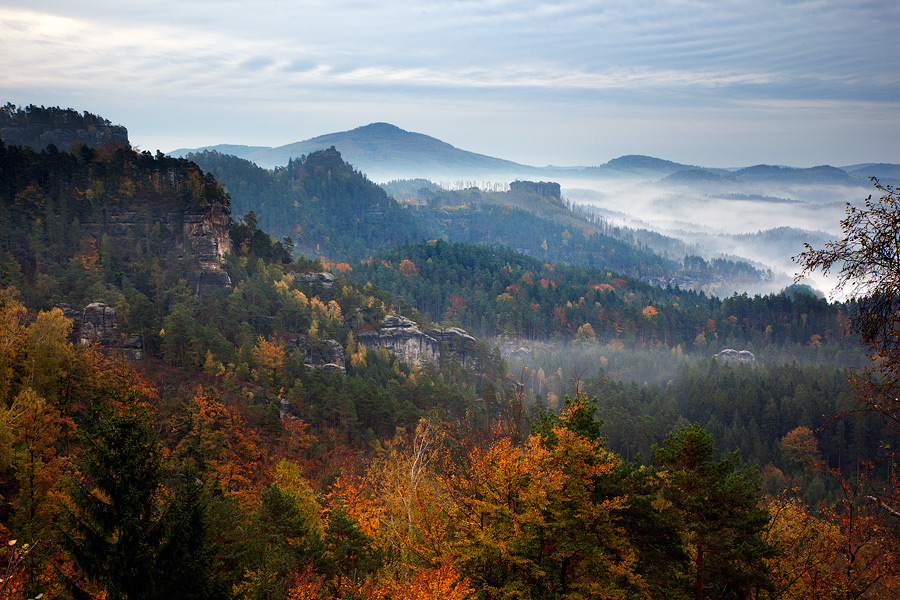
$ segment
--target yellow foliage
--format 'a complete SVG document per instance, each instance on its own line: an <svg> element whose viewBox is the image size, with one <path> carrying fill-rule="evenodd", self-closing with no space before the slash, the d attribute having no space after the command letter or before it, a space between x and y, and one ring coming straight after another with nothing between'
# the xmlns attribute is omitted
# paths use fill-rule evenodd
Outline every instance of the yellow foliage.
<svg viewBox="0 0 900 600"><path fill-rule="evenodd" d="M342 320L342 314L341 309L337 302L333 300L330 300L327 306L327 314L329 319L334 320Z"/></svg>
<svg viewBox="0 0 900 600"><path fill-rule="evenodd" d="M282 460L276 466L274 483L289 496L308 526L320 536L324 534L325 527L320 514L321 508L315 497L315 493L303 475L299 466L287 460Z"/></svg>
<svg viewBox="0 0 900 600"><path fill-rule="evenodd" d="M17 299L18 292L13 288L0 289L0 402L4 402L9 394L15 357L24 342L25 321L26 309Z"/></svg>

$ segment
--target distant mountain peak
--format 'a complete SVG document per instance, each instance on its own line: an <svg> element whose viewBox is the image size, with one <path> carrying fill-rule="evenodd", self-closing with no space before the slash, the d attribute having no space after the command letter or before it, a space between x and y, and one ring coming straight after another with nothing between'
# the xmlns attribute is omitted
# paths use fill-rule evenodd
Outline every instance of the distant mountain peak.
<svg viewBox="0 0 900 600"><path fill-rule="evenodd" d="M409 133L409 132L387 122L376 122L361 126L352 131L359 132L400 133Z"/></svg>
<svg viewBox="0 0 900 600"><path fill-rule="evenodd" d="M683 170L691 168L691 166L682 164L667 160L645 155L625 155L608 161L604 166L622 168L635 169L633 168L672 170Z"/></svg>

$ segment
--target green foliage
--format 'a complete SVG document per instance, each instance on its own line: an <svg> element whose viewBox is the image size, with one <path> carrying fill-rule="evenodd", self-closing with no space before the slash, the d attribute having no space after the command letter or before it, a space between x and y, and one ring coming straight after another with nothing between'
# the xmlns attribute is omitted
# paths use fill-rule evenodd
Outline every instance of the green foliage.
<svg viewBox="0 0 900 600"><path fill-rule="evenodd" d="M73 482L71 493L75 509L67 512L61 533L64 546L86 578L104 591L111 600L122 599L156 598L162 590L173 591L187 576L182 570L168 570L179 565L187 566L182 559L196 554L204 539L187 538L177 525L190 527L199 516L196 501L197 490L185 489L180 494L183 502L172 515L178 518L169 528L160 515L160 499L162 468L160 448L149 423L140 416L109 414L99 420L84 437L85 444L83 466L86 480ZM202 572L191 576L202 578Z"/></svg>
<svg viewBox="0 0 900 600"><path fill-rule="evenodd" d="M601 434L602 420L595 419L595 413L597 409L597 397L590 400L584 394L576 394L574 398L565 395L563 410L566 418L562 420L555 413L548 413L541 409L538 418L538 423L533 429L533 433L539 434L546 445L555 444L553 428L559 426L571 431L587 439L599 442L605 442Z"/></svg>
<svg viewBox="0 0 900 600"><path fill-rule="evenodd" d="M31 104L25 107L18 107L11 103L7 104L0 108L0 126L31 125L44 127L48 129L69 128L81 128L86 129L90 127L107 126L111 124L109 120L85 111L81 113L70 108L50 107L38 106Z"/></svg>
<svg viewBox="0 0 900 600"><path fill-rule="evenodd" d="M254 213L258 220L251 229L258 227L276 238L291 241L282 245L308 256L321 256L337 259L361 259L376 249L389 247L410 240L416 241L425 237L427 232L408 211L404 210L380 188L342 160L340 153L332 147L289 162L288 166L269 172L250 162L233 156L206 151L188 157L217 178L230 193L235 214ZM235 233L242 242L246 235L240 226L236 226Z"/></svg>
<svg viewBox="0 0 900 600"><path fill-rule="evenodd" d="M828 356L847 351L846 308L809 295L734 296L721 300L691 291L654 287L607 270L583 266L549 265L509 249L437 241L405 246L376 254L373 260L354 265L346 277L360 283L371 282L406 299L417 310L436 322L458 323L482 337L504 336L529 339L573 339L589 324L598 343L604 344L614 340L642 347L684 348L710 355L724 348L750 348L756 351L796 347L807 354ZM399 266L409 260L418 271L406 275Z"/></svg>
<svg viewBox="0 0 900 600"><path fill-rule="evenodd" d="M654 457L666 482L662 496L671 506L671 513L684 533L686 543L692 548L693 580L689 589L696 600L707 598L747 598L750 591L766 584L766 558L773 556L775 551L758 537L769 521L768 511L761 505L760 476L757 470L741 463L738 451L717 461L712 437L695 424L668 434L665 447L654 447Z"/></svg>

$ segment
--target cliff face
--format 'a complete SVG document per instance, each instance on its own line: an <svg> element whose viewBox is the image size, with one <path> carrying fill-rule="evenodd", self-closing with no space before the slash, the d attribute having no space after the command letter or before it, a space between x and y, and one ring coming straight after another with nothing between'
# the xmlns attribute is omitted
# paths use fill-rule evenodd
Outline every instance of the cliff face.
<svg viewBox="0 0 900 600"><path fill-rule="evenodd" d="M416 324L407 318L391 315L384 318L383 326L379 332L365 332L357 334L357 343L365 347L375 349L382 347L409 364L420 366L427 362L437 364L441 357L442 346L446 343L447 350L464 361L476 340L463 330L458 328L434 329L420 330Z"/></svg>
<svg viewBox="0 0 900 600"><path fill-rule="evenodd" d="M53 128L49 129L40 125L14 125L0 128L0 137L6 145L15 145L31 147L38 152L45 149L51 145L55 145L61 151L68 150L72 144L78 142L91 147L105 145L126 146L130 145L126 128L118 125L90 125L86 127L68 128Z"/></svg>
<svg viewBox="0 0 900 600"><path fill-rule="evenodd" d="M143 358L143 341L140 335L127 336L119 330L115 309L103 303L97 302L88 305L81 311L75 311L69 304L61 304L56 307L62 310L65 317L73 321L73 326L70 341L79 345L97 344L106 348L121 351L126 360L139 361Z"/></svg>
<svg viewBox="0 0 900 600"><path fill-rule="evenodd" d="M232 252L232 244L229 232L232 222L230 208L224 202L198 206L194 205L178 209L129 206L82 213L79 217L82 226L98 240L105 235L126 255L140 247L150 248L152 244L158 244L156 251L162 254L175 253L178 259L195 260L195 268L190 274L188 285L198 294L203 287L231 288L231 281L224 267L224 255Z"/></svg>
<svg viewBox="0 0 900 600"><path fill-rule="evenodd" d="M89 147L105 146L130 147L126 128L119 125L113 125L109 120L86 111L80 112L71 108L49 107L31 105L18 107L10 102L0 108L0 137L7 146L15 145L29 147L39 152L54 144L59 151L67 151L71 145L77 142Z"/></svg>

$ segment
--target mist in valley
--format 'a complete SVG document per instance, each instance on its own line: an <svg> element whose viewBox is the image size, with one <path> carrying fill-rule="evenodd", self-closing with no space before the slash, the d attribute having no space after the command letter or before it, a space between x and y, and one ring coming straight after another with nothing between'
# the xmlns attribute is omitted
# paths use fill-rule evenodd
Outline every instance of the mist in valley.
<svg viewBox="0 0 900 600"><path fill-rule="evenodd" d="M574 179L563 182L563 194L572 203L586 207L613 226L658 233L682 241L684 246L653 240L652 236L636 236L640 242L673 259L681 259L686 254L695 254L706 259L723 258L746 261L763 270L771 269L773 277L756 288L744 290L750 294L776 292L791 284L800 267L791 259L803 251L805 242L817 249L840 236L840 221L845 217L847 204L861 206L873 188L861 185L762 183L720 185L710 184L689 185L655 181L613 179L601 180ZM834 279L816 273L802 281L828 294L834 290Z"/></svg>

